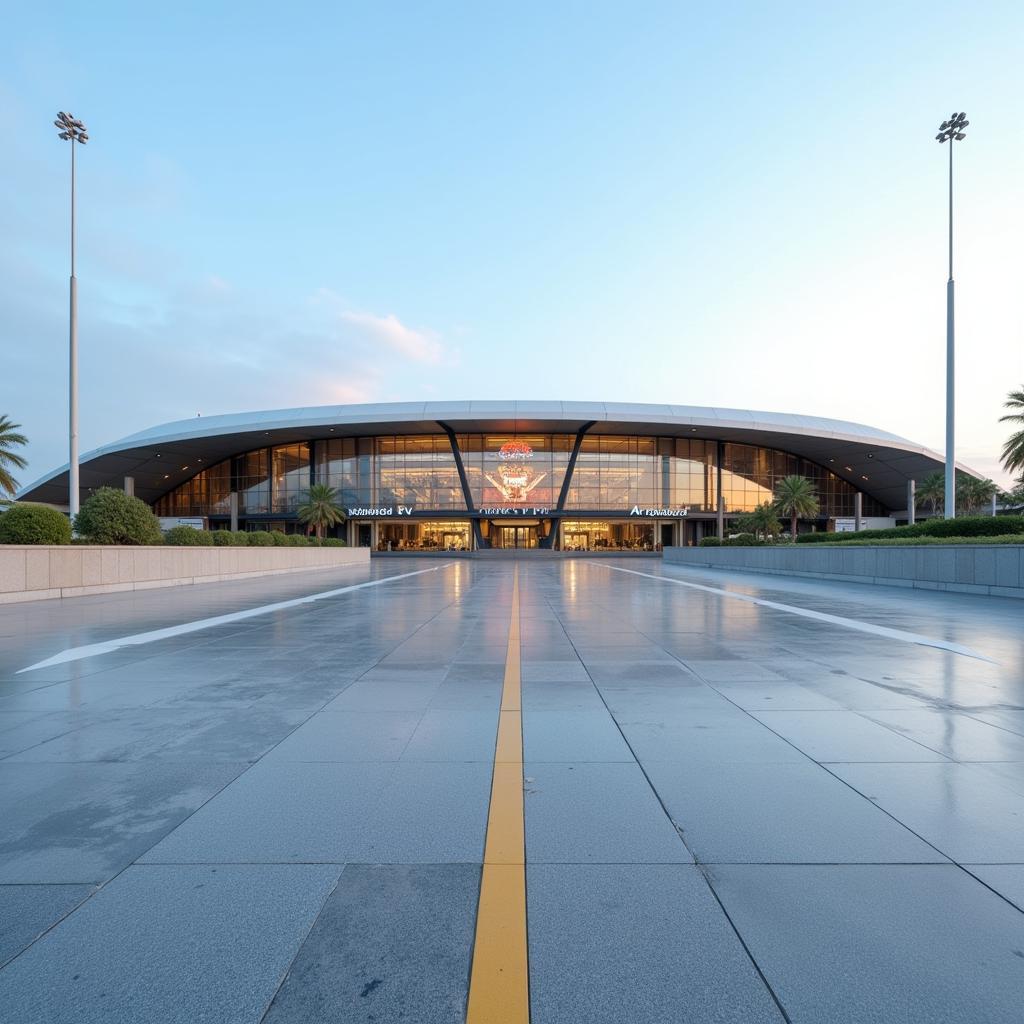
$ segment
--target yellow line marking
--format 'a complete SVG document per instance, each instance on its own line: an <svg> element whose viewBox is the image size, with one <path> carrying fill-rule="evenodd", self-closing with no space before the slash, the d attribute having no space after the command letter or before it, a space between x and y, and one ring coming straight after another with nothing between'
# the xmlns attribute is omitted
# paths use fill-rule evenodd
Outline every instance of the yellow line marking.
<svg viewBox="0 0 1024 1024"><path fill-rule="evenodd" d="M525 846L523 789L519 590L517 567L514 574L510 631L498 731L467 1012L467 1024L529 1024L529 998L526 917Z"/></svg>

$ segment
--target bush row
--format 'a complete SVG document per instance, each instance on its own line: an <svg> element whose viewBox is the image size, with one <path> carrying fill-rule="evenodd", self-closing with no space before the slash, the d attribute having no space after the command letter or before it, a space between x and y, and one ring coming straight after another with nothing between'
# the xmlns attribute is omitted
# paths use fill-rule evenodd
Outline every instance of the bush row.
<svg viewBox="0 0 1024 1024"><path fill-rule="evenodd" d="M1016 533L1007 535L952 537L914 536L909 537L862 539L859 533L857 539L835 542L832 546L838 547L857 546L937 546L1004 544L1024 545L1024 534Z"/></svg>
<svg viewBox="0 0 1024 1024"><path fill-rule="evenodd" d="M982 537L1024 534L1024 516L1011 515L1007 516L973 516L950 519L928 519L911 525L884 529L862 530L855 533L839 533L823 532L798 535L797 543L847 543L857 541L913 538L918 537Z"/></svg>
<svg viewBox="0 0 1024 1024"><path fill-rule="evenodd" d="M338 538L325 538L321 540L301 534L286 534L279 530L269 531L235 532L224 530L204 531L188 526L176 526L164 533L164 544L179 546L246 546L250 547L299 546L344 547L346 542Z"/></svg>
<svg viewBox="0 0 1024 1024"><path fill-rule="evenodd" d="M723 540L713 536L705 537L699 542L699 546L706 547L729 546L745 547L758 546L770 546L774 547L783 546L789 542L773 542L769 545L764 541L756 538L751 534L740 534L732 537L728 537Z"/></svg>
<svg viewBox="0 0 1024 1024"><path fill-rule="evenodd" d="M337 538L318 539L300 534L286 534L280 531L234 532L227 530L205 531L182 525L161 533L158 519L146 503L113 488L100 488L84 502L74 524L77 543L111 545L237 546L310 546L345 547L344 541ZM0 544L68 544L72 542L71 522L65 514L49 506L32 503L16 503L0 515Z"/></svg>

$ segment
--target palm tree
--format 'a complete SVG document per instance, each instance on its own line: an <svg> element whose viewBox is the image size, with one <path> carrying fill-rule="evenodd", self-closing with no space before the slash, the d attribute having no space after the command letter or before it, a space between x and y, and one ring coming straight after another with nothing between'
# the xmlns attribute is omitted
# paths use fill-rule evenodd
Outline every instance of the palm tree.
<svg viewBox="0 0 1024 1024"><path fill-rule="evenodd" d="M816 518L821 510L813 483L808 479L800 475L789 475L778 481L775 488L774 505L780 515L790 516L791 536L795 543L797 532L797 518Z"/></svg>
<svg viewBox="0 0 1024 1024"><path fill-rule="evenodd" d="M755 538L763 538L766 542L773 536L777 536L781 529L781 525L774 505L770 502L761 503L753 510L738 517L737 526L740 532L754 534Z"/></svg>
<svg viewBox="0 0 1024 1024"><path fill-rule="evenodd" d="M20 433L20 425L14 423L5 415L0 415L0 500L4 500L6 495L12 497L18 485L10 470L12 468L23 469L27 464L26 459L13 449L27 445L27 437Z"/></svg>
<svg viewBox="0 0 1024 1024"><path fill-rule="evenodd" d="M933 516L944 507L945 487L945 476L943 471L937 471L925 477L916 489L916 499L918 503L927 505Z"/></svg>
<svg viewBox="0 0 1024 1024"><path fill-rule="evenodd" d="M314 530L318 539L322 539L324 529L344 522L346 518L344 511L338 504L336 489L325 484L312 484L306 494L304 503L297 508L298 520Z"/></svg>
<svg viewBox="0 0 1024 1024"><path fill-rule="evenodd" d="M1003 502L1004 506L1013 509L1024 507L1024 476L1021 479L1015 482L1014 486L1003 494Z"/></svg>
<svg viewBox="0 0 1024 1024"><path fill-rule="evenodd" d="M1005 467L1008 472L1024 470L1024 428L1010 435L1003 448L1002 459ZM1000 422L1007 422L1024 425L1024 388L1009 392L1004 407L1015 410L1000 417Z"/></svg>
<svg viewBox="0 0 1024 1024"><path fill-rule="evenodd" d="M998 493L998 487L991 479L980 479L964 474L958 474L957 481L957 493L958 503L962 512L968 515L977 514L985 504L991 502L992 497Z"/></svg>

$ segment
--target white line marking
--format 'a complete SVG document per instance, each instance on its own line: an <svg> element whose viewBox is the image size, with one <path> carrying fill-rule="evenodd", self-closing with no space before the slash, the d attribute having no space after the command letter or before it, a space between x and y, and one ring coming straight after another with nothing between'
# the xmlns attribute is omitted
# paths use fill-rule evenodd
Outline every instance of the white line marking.
<svg viewBox="0 0 1024 1024"><path fill-rule="evenodd" d="M933 647L994 664L998 662L962 645L942 640L933 639L924 635L890 628L859 620L832 615L797 606L790 605L664 576L646 573L606 564L609 569L683 586L729 598L742 601L863 632L924 646Z"/></svg>
<svg viewBox="0 0 1024 1024"><path fill-rule="evenodd" d="M49 658L19 670L17 674L88 658L111 652L123 647L144 644L303 605L342 594L440 570L456 564L451 562L425 569L382 578L284 601L123 637L94 644L71 648Z"/></svg>

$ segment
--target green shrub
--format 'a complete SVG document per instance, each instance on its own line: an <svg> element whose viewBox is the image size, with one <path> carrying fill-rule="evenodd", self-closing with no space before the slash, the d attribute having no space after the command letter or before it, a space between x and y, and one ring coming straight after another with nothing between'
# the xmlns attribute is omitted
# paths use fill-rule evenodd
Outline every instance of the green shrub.
<svg viewBox="0 0 1024 1024"><path fill-rule="evenodd" d="M312 543L310 538L304 534L287 534L287 544L290 546L308 546Z"/></svg>
<svg viewBox="0 0 1024 1024"><path fill-rule="evenodd" d="M175 546L212 546L217 542L210 532L185 525L177 525L164 533L164 544Z"/></svg>
<svg viewBox="0 0 1024 1024"><path fill-rule="evenodd" d="M721 546L722 542L717 536L706 536L699 541L699 546L704 547L710 547Z"/></svg>
<svg viewBox="0 0 1024 1024"><path fill-rule="evenodd" d="M318 542L318 546L325 547L345 547L346 543L343 539L334 537L327 537Z"/></svg>
<svg viewBox="0 0 1024 1024"><path fill-rule="evenodd" d="M104 487L99 489L84 502L74 524L75 531L89 543L131 545L159 545L163 540L158 520L148 505L143 501L114 488Z"/></svg>
<svg viewBox="0 0 1024 1024"><path fill-rule="evenodd" d="M71 524L67 515L52 507L34 503L14 503L0 517L0 543L7 544L38 545L66 545L71 543Z"/></svg>
<svg viewBox="0 0 1024 1024"><path fill-rule="evenodd" d="M274 541L269 532L265 531L254 531L247 534L247 542L249 546L266 546L264 547L274 546Z"/></svg>
<svg viewBox="0 0 1024 1024"><path fill-rule="evenodd" d="M244 546L248 543L246 534L239 531L233 531L225 529L220 529L210 532L213 539L213 543L218 546Z"/></svg>
<svg viewBox="0 0 1024 1024"><path fill-rule="evenodd" d="M761 542L756 539L752 534L743 533L733 537L727 538L722 542L724 546L741 546L745 547L752 546L760 546Z"/></svg>
<svg viewBox="0 0 1024 1024"><path fill-rule="evenodd" d="M231 537L231 531L224 529L210 531L214 546L230 546L232 542Z"/></svg>
<svg viewBox="0 0 1024 1024"><path fill-rule="evenodd" d="M275 546L287 546L288 542L288 537L282 530L272 530L269 534Z"/></svg>
<svg viewBox="0 0 1024 1024"><path fill-rule="evenodd" d="M893 538L860 539L860 535L852 535L858 538L834 543L834 547L863 546L949 546L962 545L1009 544L1024 545L1024 534L1011 534L1002 536L946 537L917 536Z"/></svg>
<svg viewBox="0 0 1024 1024"><path fill-rule="evenodd" d="M840 533L823 532L799 535L797 543L847 543L871 540L900 539L919 537L970 537L1003 536L1015 534L1024 534L1024 516L968 516L952 519L932 518L910 525L895 528L864 530L858 532Z"/></svg>

